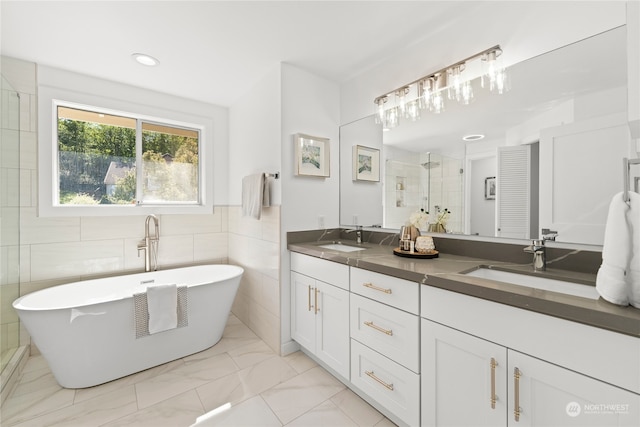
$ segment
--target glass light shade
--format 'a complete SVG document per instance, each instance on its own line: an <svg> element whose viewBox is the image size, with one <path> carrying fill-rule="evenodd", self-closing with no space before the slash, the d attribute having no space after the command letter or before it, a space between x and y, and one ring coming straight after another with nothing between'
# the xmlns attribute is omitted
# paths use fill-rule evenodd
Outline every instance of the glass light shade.
<svg viewBox="0 0 640 427"><path fill-rule="evenodd" d="M438 91L433 94L432 99L430 110L431 111L438 114L444 111L445 109L444 100L444 96L443 98L442 93L443 91Z"/></svg>
<svg viewBox="0 0 640 427"><path fill-rule="evenodd" d="M399 114L404 115L406 114L406 108L408 100L408 97L410 90L409 86L406 86L395 92L396 101L396 105L399 110Z"/></svg>
<svg viewBox="0 0 640 427"><path fill-rule="evenodd" d="M452 100L455 99L461 102L462 92L462 88L464 81L461 73L465 68L464 64L460 64L452 67L447 70L447 80L449 84L448 89L448 98Z"/></svg>
<svg viewBox="0 0 640 427"><path fill-rule="evenodd" d="M399 124L399 111L398 107L394 107L385 111L385 119L383 125L385 129L392 129L398 126Z"/></svg>
<svg viewBox="0 0 640 427"><path fill-rule="evenodd" d="M459 97L457 97L457 101L465 105L467 105L474 99L474 95L472 86L470 81L466 80L468 81L463 82L460 89L459 93Z"/></svg>
<svg viewBox="0 0 640 427"><path fill-rule="evenodd" d="M502 52L501 50L494 50L483 55L481 59L482 65L482 73L481 84L483 88L488 87L491 92L496 92L501 94L508 90L509 85L508 82L508 77L505 69L502 64L502 61L499 57Z"/></svg>
<svg viewBox="0 0 640 427"><path fill-rule="evenodd" d="M383 97L376 98L374 102L375 106L375 120L376 124L384 124L385 118L385 111L384 107L386 102L388 101L388 97L387 96L383 96Z"/></svg>
<svg viewBox="0 0 640 427"><path fill-rule="evenodd" d="M429 78L424 80L419 83L419 104L420 108L425 109L430 109L431 107L434 82L432 78Z"/></svg>
<svg viewBox="0 0 640 427"><path fill-rule="evenodd" d="M416 120L420 119L420 103L419 99L415 99L407 103L404 116L412 121L416 121Z"/></svg>

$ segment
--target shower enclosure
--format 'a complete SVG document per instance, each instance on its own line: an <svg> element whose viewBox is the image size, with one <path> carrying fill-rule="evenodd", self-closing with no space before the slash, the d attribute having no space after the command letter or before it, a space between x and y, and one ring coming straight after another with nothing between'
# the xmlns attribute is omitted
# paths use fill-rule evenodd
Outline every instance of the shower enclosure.
<svg viewBox="0 0 640 427"><path fill-rule="evenodd" d="M460 233L463 229L463 179L462 160L448 156L432 153L421 153L413 159L386 159L385 171L384 227L389 228L400 228L406 224L412 212L421 209L430 212L430 223L436 222L445 209L450 213L443 220L446 224L445 231L451 233Z"/></svg>
<svg viewBox="0 0 640 427"><path fill-rule="evenodd" d="M10 373L4 372L19 346L19 321L16 313L11 304L19 295L20 273L19 263L20 251L20 235L19 231L20 219L20 103L19 94L14 90L3 75L1 79L0 118L0 339L2 386L6 383L5 379Z"/></svg>

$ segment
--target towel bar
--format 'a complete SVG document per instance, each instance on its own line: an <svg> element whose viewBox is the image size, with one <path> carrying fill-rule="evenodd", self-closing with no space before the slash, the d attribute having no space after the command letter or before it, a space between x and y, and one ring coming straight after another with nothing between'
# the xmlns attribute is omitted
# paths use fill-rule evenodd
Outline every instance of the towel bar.
<svg viewBox="0 0 640 427"><path fill-rule="evenodd" d="M623 175L624 183L623 200L627 203L629 203L630 197L629 198L630 184L630 171L631 165L640 165L640 159L633 159L623 158ZM636 178L634 187L634 191L637 192L639 191L638 186L638 181Z"/></svg>
<svg viewBox="0 0 640 427"><path fill-rule="evenodd" d="M274 172L276 173L264 173L265 178L271 178L271 177L275 179L279 179L279 172Z"/></svg>

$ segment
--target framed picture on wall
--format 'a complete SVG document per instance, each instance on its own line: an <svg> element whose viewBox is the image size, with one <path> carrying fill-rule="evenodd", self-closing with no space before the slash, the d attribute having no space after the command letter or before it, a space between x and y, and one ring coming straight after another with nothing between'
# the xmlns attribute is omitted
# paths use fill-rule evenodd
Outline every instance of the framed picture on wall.
<svg viewBox="0 0 640 427"><path fill-rule="evenodd" d="M369 181L380 182L380 151L377 149L358 145L354 145L353 148L353 160L352 179L355 181Z"/></svg>
<svg viewBox="0 0 640 427"><path fill-rule="evenodd" d="M299 133L294 135L296 165L295 174L301 176L330 177L330 140L327 138L317 137Z"/></svg>
<svg viewBox="0 0 640 427"><path fill-rule="evenodd" d="M487 177L485 179L484 192L484 196L486 200L495 200L496 196L496 178L494 177Z"/></svg>

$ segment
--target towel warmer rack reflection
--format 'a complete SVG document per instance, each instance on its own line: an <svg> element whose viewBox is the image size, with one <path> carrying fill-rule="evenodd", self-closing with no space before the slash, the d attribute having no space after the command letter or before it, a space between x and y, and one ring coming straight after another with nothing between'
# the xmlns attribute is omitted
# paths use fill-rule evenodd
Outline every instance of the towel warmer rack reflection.
<svg viewBox="0 0 640 427"><path fill-rule="evenodd" d="M629 203L630 198L629 194L630 188L630 171L631 165L640 165L640 159L633 159L623 158L623 169L624 187L623 198L626 203ZM634 191L639 193L640 178L634 178Z"/></svg>

